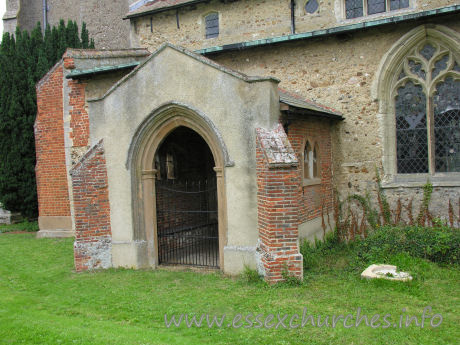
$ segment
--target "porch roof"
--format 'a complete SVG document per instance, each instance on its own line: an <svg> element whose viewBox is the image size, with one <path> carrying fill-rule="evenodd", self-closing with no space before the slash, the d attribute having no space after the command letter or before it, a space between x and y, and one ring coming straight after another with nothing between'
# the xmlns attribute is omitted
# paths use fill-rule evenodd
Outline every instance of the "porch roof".
<svg viewBox="0 0 460 345"><path fill-rule="evenodd" d="M344 119L341 113L334 109L310 100L305 99L299 96L289 92L283 89L279 88L280 102L280 108L282 112L288 115L300 115L320 117L327 118L340 121Z"/></svg>
<svg viewBox="0 0 460 345"><path fill-rule="evenodd" d="M66 77L68 79L77 79L87 77L93 75L113 72L115 71L128 69L132 69L140 64L139 60L134 62L116 65L102 66L98 66L91 69L81 70L76 69L71 71Z"/></svg>

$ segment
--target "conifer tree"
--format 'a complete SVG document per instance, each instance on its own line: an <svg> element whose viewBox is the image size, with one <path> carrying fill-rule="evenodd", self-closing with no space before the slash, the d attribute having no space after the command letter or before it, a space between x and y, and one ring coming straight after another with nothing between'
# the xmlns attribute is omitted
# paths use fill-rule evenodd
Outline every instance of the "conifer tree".
<svg viewBox="0 0 460 345"><path fill-rule="evenodd" d="M62 56L67 47L75 48L88 47L95 42L90 39L84 22L82 26L81 39L78 34L77 22L69 21L66 26L64 20L61 20L58 27L47 26L43 36L39 22L30 34L26 31L22 31L18 28L14 36L5 33L0 44L0 192L0 201L6 209L15 212L21 212L25 217L32 218L37 216L37 201L35 177L35 148L33 127L37 111L35 85Z"/></svg>

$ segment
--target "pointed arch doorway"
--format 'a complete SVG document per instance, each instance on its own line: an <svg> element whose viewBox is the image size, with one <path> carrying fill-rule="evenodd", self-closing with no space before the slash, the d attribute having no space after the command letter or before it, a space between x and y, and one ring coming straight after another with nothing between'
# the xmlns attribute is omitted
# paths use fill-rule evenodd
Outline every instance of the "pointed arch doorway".
<svg viewBox="0 0 460 345"><path fill-rule="evenodd" d="M138 260L141 267L156 267L160 264L172 264L202 266L224 269L223 252L227 236L227 223L224 172L224 167L230 162L226 148L218 131L211 121L204 115L181 105L169 104L160 108L149 116L139 128L133 140L130 150L130 158L128 163L132 168L134 239L138 245ZM177 219L178 213L194 217ZM175 197L166 193L177 193Z"/></svg>
<svg viewBox="0 0 460 345"><path fill-rule="evenodd" d="M219 268L219 262L217 188L214 169L215 165L212 153L204 139L197 133L188 127L180 126L167 135L157 150L155 157L156 181L155 180L156 201L157 237L158 263L168 265L180 265L201 266Z"/></svg>

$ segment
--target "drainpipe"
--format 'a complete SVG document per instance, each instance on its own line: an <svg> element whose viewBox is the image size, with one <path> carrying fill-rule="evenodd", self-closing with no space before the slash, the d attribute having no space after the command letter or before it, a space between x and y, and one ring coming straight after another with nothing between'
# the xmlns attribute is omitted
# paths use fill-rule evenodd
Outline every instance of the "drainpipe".
<svg viewBox="0 0 460 345"><path fill-rule="evenodd" d="M291 0L291 30L291 34L295 34L295 0Z"/></svg>
<svg viewBox="0 0 460 345"><path fill-rule="evenodd" d="M47 0L43 0L43 26L42 30L43 28L43 33L45 32L47 24Z"/></svg>

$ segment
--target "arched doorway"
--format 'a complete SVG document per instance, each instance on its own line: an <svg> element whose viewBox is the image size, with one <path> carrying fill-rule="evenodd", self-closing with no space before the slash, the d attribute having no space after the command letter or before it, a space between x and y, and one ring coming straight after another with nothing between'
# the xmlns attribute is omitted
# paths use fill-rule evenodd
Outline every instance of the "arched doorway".
<svg viewBox="0 0 460 345"><path fill-rule="evenodd" d="M177 264L194 266L219 267L218 218L218 211L216 178L214 170L215 164L212 153L204 139L197 133L188 127L180 126L175 129L166 136L156 152L154 165L157 172L155 184L156 197L157 245L159 264L173 265Z"/></svg>
<svg viewBox="0 0 460 345"><path fill-rule="evenodd" d="M191 131L205 142L211 154L214 165L212 168L215 180L217 205L218 250L217 259L217 265L220 269L224 269L223 250L227 240L227 224L224 167L232 165L221 135L210 119L203 114L182 105L173 103L162 106L155 111L139 126L131 145L127 163L132 173L132 196L134 235L134 240L138 249L137 256L140 267L155 267L160 264L157 214L156 180L161 172L161 165L157 171L156 167L157 153L161 152L161 145L181 131ZM209 173L209 165L205 172ZM179 132L174 131L179 128Z"/></svg>

